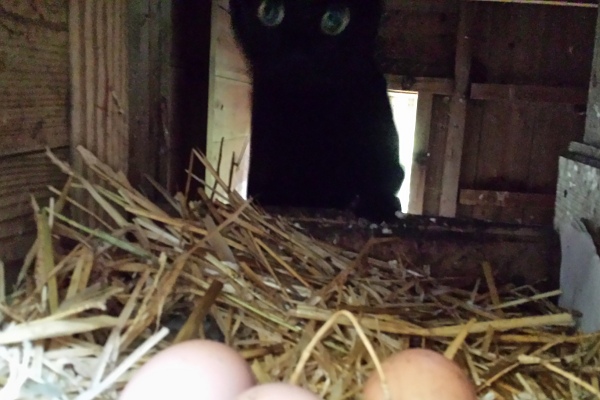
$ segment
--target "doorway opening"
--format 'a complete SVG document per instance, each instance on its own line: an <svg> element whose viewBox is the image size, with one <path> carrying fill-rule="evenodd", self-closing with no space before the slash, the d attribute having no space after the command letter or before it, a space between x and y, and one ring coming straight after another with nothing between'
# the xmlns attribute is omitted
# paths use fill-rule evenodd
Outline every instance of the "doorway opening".
<svg viewBox="0 0 600 400"><path fill-rule="evenodd" d="M403 213L407 213L410 208L410 198L411 176L415 135L418 96L418 92L398 91L389 91L388 94L393 112L393 116L399 138L399 158L405 172L405 179L397 195L401 201Z"/></svg>

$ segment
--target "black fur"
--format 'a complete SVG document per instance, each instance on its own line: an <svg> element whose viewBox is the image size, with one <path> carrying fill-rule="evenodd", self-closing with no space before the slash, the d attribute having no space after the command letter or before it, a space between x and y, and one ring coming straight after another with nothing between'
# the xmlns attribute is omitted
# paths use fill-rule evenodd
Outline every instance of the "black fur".
<svg viewBox="0 0 600 400"><path fill-rule="evenodd" d="M279 26L266 27L257 16L262 0L230 0L232 27L238 42L250 64L253 82L252 109L252 130L248 193L262 205L345 209L358 197L357 214L377 222L392 219L401 206L396 195L404 179L404 172L398 161L398 138L387 93L386 82L374 59L375 42L383 5L380 0L270 0L270 6L281 4L285 7L285 16ZM350 20L345 30L337 36L327 35L321 29L321 19L331 5L346 6L350 11Z"/></svg>

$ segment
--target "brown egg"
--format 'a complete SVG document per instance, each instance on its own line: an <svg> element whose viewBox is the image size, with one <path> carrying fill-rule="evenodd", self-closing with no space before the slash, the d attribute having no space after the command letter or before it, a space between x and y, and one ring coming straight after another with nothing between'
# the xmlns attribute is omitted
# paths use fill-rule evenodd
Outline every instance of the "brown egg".
<svg viewBox="0 0 600 400"><path fill-rule="evenodd" d="M205 340L190 340L172 346L158 353L153 357L136 372L121 394L120 400L172 399L183 400L213 399L224 400L233 400L240 394L255 384L255 378L248 364L235 350L221 343Z"/></svg>
<svg viewBox="0 0 600 400"><path fill-rule="evenodd" d="M397 353L384 361L382 365L391 395L390 399L385 399L383 393L379 376L376 370L372 373L363 390L364 400L477 400L475 387L457 364L438 353L430 350L420 349L410 349Z"/></svg>
<svg viewBox="0 0 600 400"><path fill-rule="evenodd" d="M281 382L276 382L274 383L269 383L256 386L253 387L240 394L235 400L321 400L318 396L308 390L295 385Z"/></svg>

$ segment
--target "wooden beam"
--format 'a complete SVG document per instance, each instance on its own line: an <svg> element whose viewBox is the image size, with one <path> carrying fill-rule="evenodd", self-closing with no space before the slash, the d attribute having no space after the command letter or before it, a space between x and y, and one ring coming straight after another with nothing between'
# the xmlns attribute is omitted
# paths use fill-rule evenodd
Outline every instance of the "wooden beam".
<svg viewBox="0 0 600 400"><path fill-rule="evenodd" d="M408 210L410 214L420 215L423 213L426 178L429 153L429 143L434 93L419 92L417 105L413 159L410 182L410 196Z"/></svg>
<svg viewBox="0 0 600 400"><path fill-rule="evenodd" d="M458 11L458 0L386 0L385 4L386 6L386 11L392 11L396 10L429 13L450 13Z"/></svg>
<svg viewBox="0 0 600 400"><path fill-rule="evenodd" d="M465 190L464 190L460 190L460 204L468 206L482 206L487 207L491 206L511 208L530 208L553 209L555 205L556 194L547 194L525 193L502 191Z"/></svg>
<svg viewBox="0 0 600 400"><path fill-rule="evenodd" d="M446 217L456 217L459 184L464 138L467 110L467 105L472 52L469 32L475 8L465 0L460 2L460 10L455 67L455 88L450 105L450 118L446 141L442 179L442 188L440 200L440 215Z"/></svg>
<svg viewBox="0 0 600 400"><path fill-rule="evenodd" d="M385 76L388 83L388 90L405 91L413 91L421 93L424 92L433 94L449 96L453 95L455 83L453 79L422 77L416 77L412 78L406 76L390 74L386 74Z"/></svg>
<svg viewBox="0 0 600 400"><path fill-rule="evenodd" d="M470 98L474 100L500 100L519 101L549 103L576 104L586 104L588 97L588 89L576 87L556 87L529 85L495 84L472 84Z"/></svg>
<svg viewBox="0 0 600 400"><path fill-rule="evenodd" d="M590 2L570 1L544 0L467 0L473 2L486 2L507 3L511 3L527 5L534 5L557 6L569 7L592 8L598 8L598 4Z"/></svg>

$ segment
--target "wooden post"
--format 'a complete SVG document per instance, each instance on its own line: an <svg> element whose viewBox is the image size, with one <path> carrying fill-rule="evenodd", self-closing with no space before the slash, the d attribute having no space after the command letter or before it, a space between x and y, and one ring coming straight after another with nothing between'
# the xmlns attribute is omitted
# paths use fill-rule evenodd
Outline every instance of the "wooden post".
<svg viewBox="0 0 600 400"><path fill-rule="evenodd" d="M418 96L415 131L415 137L413 155L413 162L411 170L410 191L410 198L408 212L412 214L422 215L423 211L427 168L427 161L429 157L429 140L430 136L434 94L429 92L419 92Z"/></svg>
<svg viewBox="0 0 600 400"><path fill-rule="evenodd" d="M93 153L114 169L127 174L128 166L129 134L128 129L127 64L126 0L101 0L91 1L69 0L69 31L71 74L71 130L70 134L72 163L77 171L86 175L77 147L82 146ZM83 197L76 199L93 212L97 211L93 202ZM80 219L82 214L75 213L74 217Z"/></svg>
<svg viewBox="0 0 600 400"><path fill-rule="evenodd" d="M587 144L600 148L600 12L597 21L594 52L589 90L586 124L585 130L584 141Z"/></svg>
<svg viewBox="0 0 600 400"><path fill-rule="evenodd" d="M450 121L446 141L443 172L442 189L440 204L440 215L446 217L455 217L457 208L461 164L465 130L471 61L471 45L469 34L473 13L473 6L465 0L461 0L460 7L460 17L457 38L455 69L455 87L450 106Z"/></svg>

